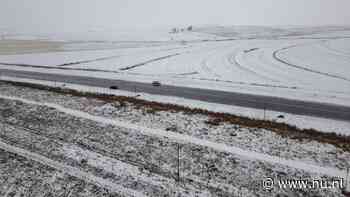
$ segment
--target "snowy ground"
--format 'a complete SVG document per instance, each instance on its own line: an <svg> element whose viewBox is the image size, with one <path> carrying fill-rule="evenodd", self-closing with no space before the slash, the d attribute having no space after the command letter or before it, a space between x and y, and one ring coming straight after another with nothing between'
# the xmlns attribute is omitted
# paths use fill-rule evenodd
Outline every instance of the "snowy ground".
<svg viewBox="0 0 350 197"><path fill-rule="evenodd" d="M198 28L191 32L186 31L175 34L170 33L166 30L158 31L144 31L128 33L123 31L105 36L109 32L90 32L78 40L78 36L58 35L49 35L45 40L60 40L66 42L59 42L59 49L47 47L46 53L24 54L26 51L19 54L5 55L0 55L0 67L8 69L25 70L48 73L90 76L146 82L157 80L170 85L195 87L273 96L295 99L332 103L350 106L350 55L350 37L350 28L333 27L323 28L290 28L285 29L273 28L243 27L230 28L216 27L207 27L205 28ZM0 51L6 51L6 45L2 45ZM101 36L100 41L96 41L97 35ZM44 67L54 67L57 69L48 69ZM62 67L71 68L68 70L62 69Z"/></svg>
<svg viewBox="0 0 350 197"><path fill-rule="evenodd" d="M0 83L0 196L48 196L53 194L67 196L268 196L282 195L291 196L342 196L340 189L305 189L301 190L281 189L276 183L272 191L264 190L262 183L265 178L281 179L344 178L349 180L350 153L338 147L313 140L297 140L287 136L283 137L267 129L259 129L224 123L215 126L207 123L210 117L203 115L158 111L122 102L106 102L91 98L76 97ZM154 31L117 31L96 30L83 34L7 34L5 40L0 40L0 68L128 80L146 82L157 80L164 84L222 90L338 104L350 106L350 29L341 27L307 28L288 27L284 28L238 27L203 27L174 34L168 30ZM289 123L304 128L314 128L327 132L335 132L349 136L349 123L285 114L285 120L275 120L280 112L267 112L265 118ZM140 93L141 99L175 103L187 106L237 114L261 119L263 112L259 110L212 104L178 98L162 97ZM71 88L96 92L107 91L106 89L96 89L65 84ZM108 91L119 95L134 96L131 92ZM8 80L25 80L2 77Z"/></svg>
<svg viewBox="0 0 350 197"><path fill-rule="evenodd" d="M103 88L80 85L65 83L19 78L0 76L0 80L12 82L21 82L25 83L43 85L47 87L60 88L78 91L87 93L115 95L116 96L136 97L148 101L154 101L159 103L168 104L169 103L192 108L207 110L212 112L225 113L261 120L266 120L284 123L295 126L301 129L314 129L322 132L331 133L335 133L346 136L350 136L350 122L346 121L341 121L329 119L300 115L279 112L277 111L265 110L243 107L212 103L177 97L156 95L139 92L131 92L119 90L112 90L108 88ZM278 118L279 116L283 116L283 118Z"/></svg>
<svg viewBox="0 0 350 197"><path fill-rule="evenodd" d="M340 189L295 190L274 188L271 192L262 188L262 180L268 177L279 178L317 178L346 177L346 171L350 166L350 153L331 145L308 140L298 140L282 137L269 130L243 127L238 125L224 124L213 126L206 123L209 118L204 115L154 111L151 109L118 102L109 103L91 98L78 97L4 84L0 85L0 129L1 169L4 173L0 174L1 195L27 194L28 191L35 191L37 196L52 193L61 194L70 190L73 196L99 196L109 192L127 196L267 196L278 194L292 196L342 196ZM179 169L181 182L177 182Z"/></svg>

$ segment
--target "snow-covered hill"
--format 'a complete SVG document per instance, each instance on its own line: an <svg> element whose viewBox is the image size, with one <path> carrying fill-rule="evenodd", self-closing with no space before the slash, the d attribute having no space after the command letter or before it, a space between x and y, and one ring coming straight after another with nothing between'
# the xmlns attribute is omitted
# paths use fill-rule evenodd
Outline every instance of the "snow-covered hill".
<svg viewBox="0 0 350 197"><path fill-rule="evenodd" d="M279 28L259 27L241 27L208 27L196 28L192 31L185 31L171 34L169 29L133 32L123 31L112 32L94 31L83 34L81 38L73 42L62 34L60 40L67 40L53 50L48 48L46 52L28 54L0 55L1 68L63 74L90 76L146 82L157 80L170 85L205 88L210 89L283 97L287 98L350 105L350 57L349 53L350 39L347 37L350 33L347 27L302 28L298 27ZM2 45L3 51L10 45ZM55 67L56 69L45 69L45 67ZM90 41L99 37L100 41Z"/></svg>

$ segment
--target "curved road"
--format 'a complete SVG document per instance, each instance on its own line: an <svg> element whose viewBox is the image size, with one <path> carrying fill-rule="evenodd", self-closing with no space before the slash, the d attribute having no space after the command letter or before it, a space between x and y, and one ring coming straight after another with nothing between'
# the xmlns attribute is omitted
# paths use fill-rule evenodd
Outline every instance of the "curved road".
<svg viewBox="0 0 350 197"><path fill-rule="evenodd" d="M131 91L135 91L153 94L179 97L215 103L262 109L277 111L301 115L305 115L346 121L350 121L350 107L323 103L309 102L293 100L281 98L266 96L255 95L239 93L193 88L163 85L160 87L154 87L150 84L137 82L118 80L97 78L91 77L41 73L24 71L20 71L4 69L0 69L0 75L14 77L61 82L85 85L97 87L108 87L112 85L117 85L122 90Z"/></svg>

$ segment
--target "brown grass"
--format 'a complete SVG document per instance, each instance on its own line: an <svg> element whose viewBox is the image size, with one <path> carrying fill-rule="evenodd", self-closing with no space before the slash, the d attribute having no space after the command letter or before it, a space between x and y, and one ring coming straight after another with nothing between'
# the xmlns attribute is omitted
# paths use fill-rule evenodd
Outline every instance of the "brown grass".
<svg viewBox="0 0 350 197"><path fill-rule="evenodd" d="M66 43L60 42L49 41L37 40L1 40L0 38L0 55L6 55L21 54L36 53L55 52L59 51L63 51L62 46Z"/></svg>
<svg viewBox="0 0 350 197"><path fill-rule="evenodd" d="M219 113L197 108L191 108L173 104L167 104L156 102L152 102L132 97L108 95L107 94L87 93L69 89L55 88L42 85L18 82L4 82L12 85L28 87L36 89L43 90L80 97L87 97L94 98L108 102L131 103L137 108L145 108L150 114L159 111L182 112L188 114L196 114L207 115L209 119L206 123L213 126L217 126L221 123L225 123L236 124L244 127L264 129L270 130L283 137L300 140L314 140L323 143L331 144L345 151L350 152L350 136L345 136L334 133L329 133L320 131L313 129L301 129L289 124L265 120L261 120L224 113Z"/></svg>

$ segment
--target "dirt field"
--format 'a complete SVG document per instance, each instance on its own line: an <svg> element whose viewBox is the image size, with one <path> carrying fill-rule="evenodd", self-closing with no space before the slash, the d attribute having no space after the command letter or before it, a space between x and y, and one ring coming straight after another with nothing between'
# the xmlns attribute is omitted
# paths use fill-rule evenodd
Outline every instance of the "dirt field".
<svg viewBox="0 0 350 197"><path fill-rule="evenodd" d="M33 40L0 40L0 55L24 54L31 53L37 53L50 52L61 51L64 43L60 42L47 41Z"/></svg>

